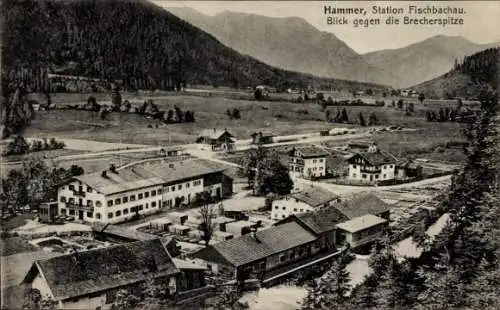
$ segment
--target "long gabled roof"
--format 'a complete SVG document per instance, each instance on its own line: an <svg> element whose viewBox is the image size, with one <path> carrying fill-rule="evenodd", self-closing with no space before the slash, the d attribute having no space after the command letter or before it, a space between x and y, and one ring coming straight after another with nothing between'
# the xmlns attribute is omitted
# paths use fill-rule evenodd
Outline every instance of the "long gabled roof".
<svg viewBox="0 0 500 310"><path fill-rule="evenodd" d="M328 156L331 154L326 151L316 146L312 145L313 146L306 146L294 147L290 152L289 150L289 155L299 157L305 158L324 157Z"/></svg>
<svg viewBox="0 0 500 310"><path fill-rule="evenodd" d="M371 227L379 225L388 221L372 214L368 214L363 216L355 218L337 225L338 228L352 233L367 229Z"/></svg>
<svg viewBox="0 0 500 310"><path fill-rule="evenodd" d="M73 177L77 180L88 185L99 192L108 195L116 193L170 183L213 173L225 171L222 167L213 165L207 161L200 159L189 159L184 161L172 162L165 162L161 161L139 164L122 169L117 170L115 173L108 170L104 178L100 172Z"/></svg>
<svg viewBox="0 0 500 310"><path fill-rule="evenodd" d="M389 211L391 208L391 206L383 201L375 195L371 193L354 196L354 197L348 200L342 202L334 206L336 209L348 218L351 219L362 216L367 214L378 215L385 212Z"/></svg>
<svg viewBox="0 0 500 310"><path fill-rule="evenodd" d="M325 208L320 209L313 212L310 212L295 214L295 217L307 227L316 234L321 234L335 229L337 224L343 221L349 219L335 211L333 205Z"/></svg>
<svg viewBox="0 0 500 310"><path fill-rule="evenodd" d="M315 236L295 222L291 222L276 226L256 232L255 238L249 234L212 245L194 254L195 257L202 259L209 260L212 258L217 257L236 267L244 265L267 257L301 245L316 240Z"/></svg>
<svg viewBox="0 0 500 310"><path fill-rule="evenodd" d="M173 262L169 254L159 238L145 241L140 241L108 247L73 253L43 260L36 261L26 276L23 282L30 283L39 272L45 279L56 301L77 297L137 283L152 277L156 278L173 275L180 272Z"/></svg>
<svg viewBox="0 0 500 310"><path fill-rule="evenodd" d="M217 140L218 139L225 134L227 134L231 137L235 137L226 129L222 130L223 129L217 129L213 128L215 129L205 129L201 132L200 136L203 137L207 137L211 139Z"/></svg>

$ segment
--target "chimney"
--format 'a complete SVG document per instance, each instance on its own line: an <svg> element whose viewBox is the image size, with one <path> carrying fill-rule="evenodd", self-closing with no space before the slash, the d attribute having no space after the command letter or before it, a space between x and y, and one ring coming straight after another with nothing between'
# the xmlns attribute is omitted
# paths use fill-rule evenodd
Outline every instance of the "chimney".
<svg viewBox="0 0 500 310"><path fill-rule="evenodd" d="M257 230L257 228L256 227L252 227L250 230L250 234L253 239L257 241L258 241L256 234Z"/></svg>
<svg viewBox="0 0 500 310"><path fill-rule="evenodd" d="M101 175L103 178L107 178L107 173L104 169L104 172L103 170Z"/></svg>

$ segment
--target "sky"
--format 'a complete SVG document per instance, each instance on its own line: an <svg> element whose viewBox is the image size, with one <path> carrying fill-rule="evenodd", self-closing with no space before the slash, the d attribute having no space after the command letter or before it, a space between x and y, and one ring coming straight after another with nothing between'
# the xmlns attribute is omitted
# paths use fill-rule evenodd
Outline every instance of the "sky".
<svg viewBox="0 0 500 310"><path fill-rule="evenodd" d="M320 30L334 33L337 37L345 42L358 53L364 53L377 50L399 48L428 38L437 35L462 36L473 42L482 43L500 42L500 27L498 23L498 16L500 16L500 1L419 1L418 6L423 7L429 5L439 7L447 6L459 8L464 8L466 13L457 17L463 18L464 25L451 25L444 27L440 26L386 25L385 20L388 15L371 15L371 6L383 6L402 7L407 13L409 5L415 5L415 1L278 1L204 1L152 0L155 4L165 7L189 7L208 15L214 15L225 10L263 15L273 17L301 17ZM365 8L370 12L362 18L380 17L381 25L357 28L352 25L328 25L324 11L324 5L341 8ZM426 15L430 17L437 17L434 15Z"/></svg>

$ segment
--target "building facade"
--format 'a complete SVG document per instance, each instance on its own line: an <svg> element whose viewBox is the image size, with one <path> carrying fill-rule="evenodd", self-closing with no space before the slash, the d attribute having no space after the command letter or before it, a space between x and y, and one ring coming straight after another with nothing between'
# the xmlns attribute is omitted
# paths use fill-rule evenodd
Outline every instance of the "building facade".
<svg viewBox="0 0 500 310"><path fill-rule="evenodd" d="M339 243L347 243L352 248L358 248L370 244L379 238L383 236L389 224L387 220L371 214L368 214L339 224L337 226L337 239Z"/></svg>
<svg viewBox="0 0 500 310"><path fill-rule="evenodd" d="M348 167L348 174L347 179L351 181L363 183L372 183L374 184L380 181L394 180L396 175L396 159L392 156L379 151L375 145L371 145L367 152L359 152L347 159Z"/></svg>
<svg viewBox="0 0 500 310"><path fill-rule="evenodd" d="M271 219L276 220L281 220L293 214L308 212L311 212L320 208L327 207L338 201L339 196L318 187L311 187L299 192L290 194L275 200L272 202Z"/></svg>
<svg viewBox="0 0 500 310"><path fill-rule="evenodd" d="M234 150L234 141L235 143L234 137L227 129L221 130L215 128L211 129L207 129L203 131L200 135L197 140L198 146L200 149L214 151L219 151L228 152Z"/></svg>
<svg viewBox="0 0 500 310"><path fill-rule="evenodd" d="M317 177L322 177L326 175L326 159L329 154L325 151L317 147L310 146L312 147L302 147L294 148L288 153L289 157L289 168L290 174L294 177L310 178Z"/></svg>

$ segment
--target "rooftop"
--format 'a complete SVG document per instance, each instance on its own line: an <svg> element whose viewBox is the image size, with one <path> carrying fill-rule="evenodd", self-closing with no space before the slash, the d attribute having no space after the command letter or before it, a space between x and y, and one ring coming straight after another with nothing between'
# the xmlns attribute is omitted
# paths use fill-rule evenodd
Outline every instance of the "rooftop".
<svg viewBox="0 0 500 310"><path fill-rule="evenodd" d="M305 203L313 207L318 207L330 202L339 198L339 196L331 192L326 190L319 187L309 187L304 190L299 192L290 194L290 198L296 199Z"/></svg>
<svg viewBox="0 0 500 310"><path fill-rule="evenodd" d="M208 247L195 254L202 259L212 255L219 255L228 262L234 266L240 266L301 245L316 240L316 237L303 228L295 222L291 222L256 232L255 238L250 234L218 243Z"/></svg>
<svg viewBox="0 0 500 310"><path fill-rule="evenodd" d="M107 195L141 188L165 184L218 172L224 171L224 169L207 163L205 160L197 159L189 159L184 161L172 162L168 162L160 161L144 163L117 170L116 173L107 170L104 178L101 172L81 175L74 178L102 193Z"/></svg>
<svg viewBox="0 0 500 310"><path fill-rule="evenodd" d="M337 224L337 228L344 230L351 233L357 232L386 222L388 221L384 219L371 214L368 214L339 224Z"/></svg>
<svg viewBox="0 0 500 310"><path fill-rule="evenodd" d="M56 301L68 299L74 297L86 295L132 284L143 281L152 276L156 277L174 275L180 271L174 264L170 256L159 239L128 243L104 248L72 253L52 258L36 261L26 276L24 282L31 282L38 273L42 273Z"/></svg>
<svg viewBox="0 0 500 310"><path fill-rule="evenodd" d="M120 237L128 239L132 241L140 241L156 239L157 237L154 235L128 228L120 226L108 224L98 223L97 222L92 224L92 230L95 232L110 234Z"/></svg>
<svg viewBox="0 0 500 310"><path fill-rule="evenodd" d="M381 151L377 151L375 152L360 152L355 154L349 158L348 157L348 161L349 161L354 158L359 156L363 158L371 164L371 165L378 166L385 164L395 164L397 160L394 156L391 155Z"/></svg>
<svg viewBox="0 0 500 310"><path fill-rule="evenodd" d="M383 201L375 195L371 193L363 194L357 195L350 199L342 202L334 206L337 210L350 219L369 214L376 215L389 211L391 208L391 206Z"/></svg>
<svg viewBox="0 0 500 310"><path fill-rule="evenodd" d="M231 137L233 137L233 135L226 130L228 129L218 129L215 128L211 129L205 129L201 132L200 136L203 137L208 137L208 138L217 140L225 134L227 134Z"/></svg>
<svg viewBox="0 0 500 310"><path fill-rule="evenodd" d="M313 212L300 213L295 215L298 220L300 221L310 229L316 234L322 234L322 233L334 230L336 227L337 223L341 222L348 219L337 212L332 212L332 206L320 209Z"/></svg>
<svg viewBox="0 0 500 310"><path fill-rule="evenodd" d="M291 150L289 154L292 156L300 157L304 158L323 157L329 156L331 154L326 151L318 147L314 146L303 146L301 147L295 147Z"/></svg>

